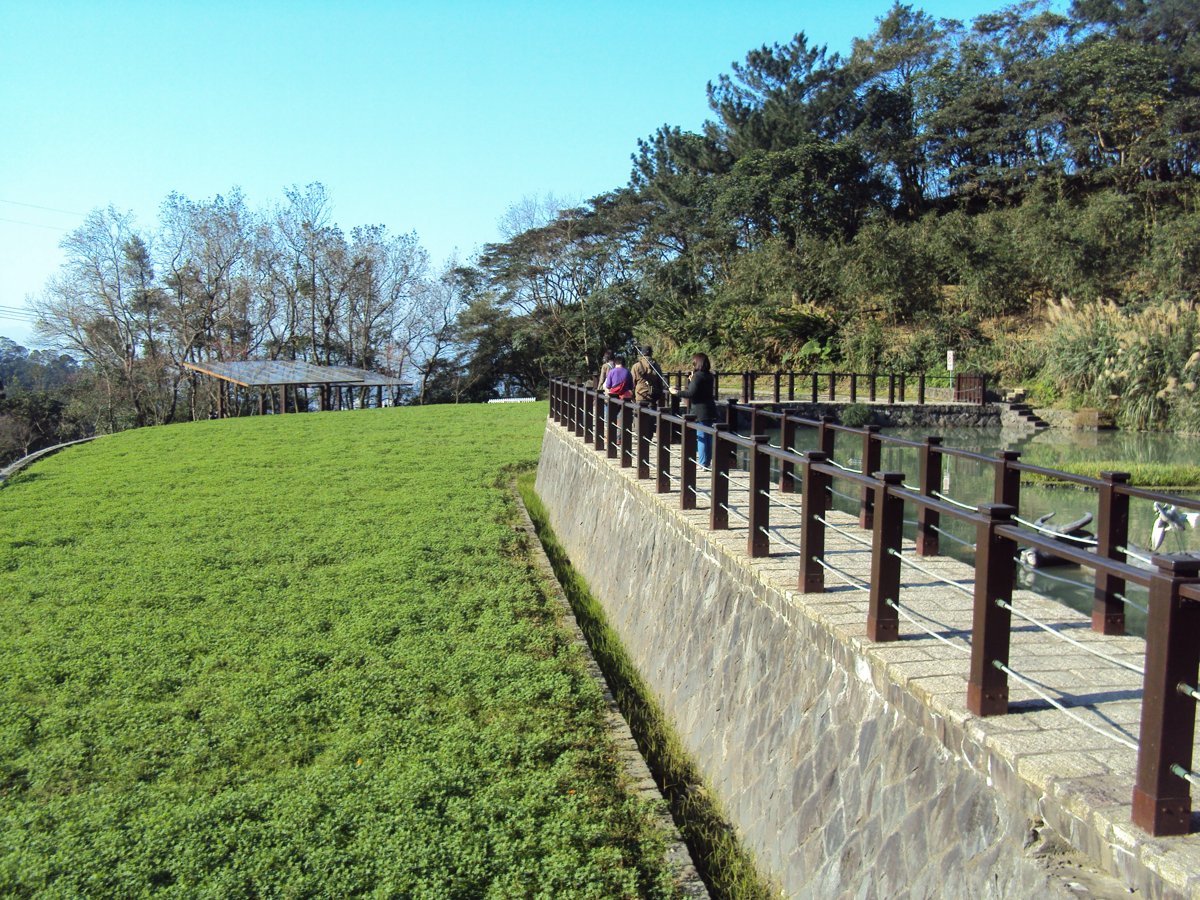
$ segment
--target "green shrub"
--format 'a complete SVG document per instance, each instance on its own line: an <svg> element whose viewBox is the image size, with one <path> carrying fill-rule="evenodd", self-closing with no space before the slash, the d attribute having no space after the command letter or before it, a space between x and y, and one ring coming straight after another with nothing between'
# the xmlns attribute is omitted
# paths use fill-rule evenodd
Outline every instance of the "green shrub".
<svg viewBox="0 0 1200 900"><path fill-rule="evenodd" d="M839 417L841 423L849 427L860 428L874 422L875 414L871 407L865 404L855 403L845 406L840 410Z"/></svg>

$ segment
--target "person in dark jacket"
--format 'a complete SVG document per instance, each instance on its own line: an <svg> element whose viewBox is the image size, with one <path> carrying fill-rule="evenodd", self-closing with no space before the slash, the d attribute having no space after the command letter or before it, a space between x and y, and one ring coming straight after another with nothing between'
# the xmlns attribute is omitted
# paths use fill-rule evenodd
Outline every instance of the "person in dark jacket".
<svg viewBox="0 0 1200 900"><path fill-rule="evenodd" d="M672 386L671 393L680 395L689 401L689 412L696 417L697 422L711 426L715 420L716 404L713 379L710 362L706 354L698 353L692 357L692 372L687 386L682 392ZM697 460L701 466L708 467L711 461L712 451L712 433L700 432L697 437Z"/></svg>

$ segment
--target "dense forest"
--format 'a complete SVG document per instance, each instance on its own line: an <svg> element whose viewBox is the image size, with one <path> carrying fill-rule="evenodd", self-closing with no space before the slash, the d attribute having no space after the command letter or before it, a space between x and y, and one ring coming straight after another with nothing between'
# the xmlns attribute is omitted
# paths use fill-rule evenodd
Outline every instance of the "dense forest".
<svg viewBox="0 0 1200 900"><path fill-rule="evenodd" d="M487 248L477 267L489 291L475 299L460 321L468 333L503 334L512 354L506 368L532 384L546 369L572 373L595 361L598 350L637 337L678 361L697 349L716 354L723 367L934 371L951 348L970 367L1031 388L1041 401L1111 407L1117 396L1123 425L1200 429L1194 382L1200 360L1200 210L1200 6L1186 0L1077 0L1066 17L1032 2L978 18L967 27L897 4L843 58L797 34L789 43L760 47L707 87L713 117L698 134L667 125L637 145L630 182Z"/></svg>
<svg viewBox="0 0 1200 900"><path fill-rule="evenodd" d="M1067 15L1027 2L963 24L897 4L844 56L815 45L804 35L753 50L707 86L712 118L696 133L667 124L637 143L629 182L577 206L531 197L514 204L501 223L502 238L473 259L433 273L416 237L370 225L344 231L331 220L323 186L294 187L271 209L251 210L239 191L202 201L169 195L153 228L143 229L113 207L96 211L62 242L68 260L36 304L41 335L79 364L57 393L54 430L26 421L38 411L18 382L0 408L6 433L104 431L211 415L211 389L178 364L207 359L281 358L360 366L409 379L411 402L442 402L544 392L547 374L593 371L601 349L649 341L668 365L708 351L721 367L937 371L952 348L960 365L1027 388L1040 402L1109 408L1123 425L1200 431L1200 177L1200 7L1190 0L1075 0Z"/></svg>

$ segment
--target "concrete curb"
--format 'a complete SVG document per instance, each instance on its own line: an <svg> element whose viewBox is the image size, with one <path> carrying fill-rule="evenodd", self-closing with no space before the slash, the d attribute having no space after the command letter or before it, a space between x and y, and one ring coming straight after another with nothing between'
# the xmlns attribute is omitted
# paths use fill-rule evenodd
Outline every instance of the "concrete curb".
<svg viewBox="0 0 1200 900"><path fill-rule="evenodd" d="M36 451L18 460L6 467L0 469L0 485L29 465L38 460L62 449L79 444L90 442L105 435L93 435L93 436L62 443Z"/></svg>

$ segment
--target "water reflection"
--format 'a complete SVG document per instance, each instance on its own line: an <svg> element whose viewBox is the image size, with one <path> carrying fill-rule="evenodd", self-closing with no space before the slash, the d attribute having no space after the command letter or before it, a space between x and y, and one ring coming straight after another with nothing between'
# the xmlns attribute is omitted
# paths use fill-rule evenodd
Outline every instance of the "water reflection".
<svg viewBox="0 0 1200 900"><path fill-rule="evenodd" d="M1054 469L1076 461L1111 461L1114 469L1137 463L1174 463L1194 465L1200 449L1198 440L1171 435L1124 432L1081 432L1053 429L1031 433L995 429L948 429L938 432L945 446L992 455L1001 450L1019 450L1022 461ZM1093 490L1077 486L1062 487L1022 482L1020 514L1027 522L1052 513L1051 524L1067 524L1088 513L1098 519L1098 494ZM1093 603L1091 571L1075 566L1030 569L1018 566L1018 584L1089 614ZM991 501L994 494L994 469L978 461L943 456L942 494L972 506ZM1133 498L1130 503L1130 549L1149 549L1156 515L1151 501ZM941 552L973 565L973 529L943 516L941 527L950 538L941 540ZM883 445L881 469L905 473L907 484L916 485L920 473L917 449ZM842 465L861 468L862 437L838 432L833 457ZM1200 530L1168 531L1160 552L1200 551ZM1145 614L1132 605L1127 608L1127 627L1131 633L1144 634ZM797 451L817 449L817 429L797 429ZM932 431L917 429L886 429L884 433L919 442ZM1128 584L1126 593L1133 604L1146 604L1146 589ZM846 512L856 512L858 503L835 495L835 506ZM915 510L908 510L905 538L915 540ZM845 483L839 489L850 495L858 493ZM769 434L772 443L778 444L778 431Z"/></svg>

